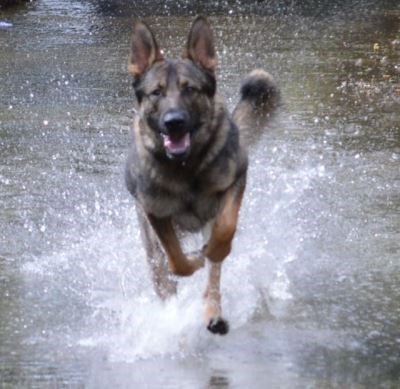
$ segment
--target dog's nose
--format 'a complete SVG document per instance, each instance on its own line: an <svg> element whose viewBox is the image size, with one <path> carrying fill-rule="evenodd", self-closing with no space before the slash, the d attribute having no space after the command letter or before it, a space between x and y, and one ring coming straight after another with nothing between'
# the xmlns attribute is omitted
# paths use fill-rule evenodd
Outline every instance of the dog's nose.
<svg viewBox="0 0 400 389"><path fill-rule="evenodd" d="M168 131L176 132L183 132L187 130L186 126L188 119L186 112L181 110L171 110L173 111L169 111L165 114L163 119L165 127Z"/></svg>

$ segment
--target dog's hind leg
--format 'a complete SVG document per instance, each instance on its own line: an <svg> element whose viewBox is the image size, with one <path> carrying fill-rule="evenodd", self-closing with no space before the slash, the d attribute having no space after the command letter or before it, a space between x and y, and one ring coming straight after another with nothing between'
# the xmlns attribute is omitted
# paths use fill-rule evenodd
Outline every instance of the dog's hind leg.
<svg viewBox="0 0 400 389"><path fill-rule="evenodd" d="M205 318L208 330L213 333L223 335L229 332L229 325L227 321L221 317L222 312L221 307L220 280L221 272L221 265L223 264L209 261L210 266L209 269L209 275L208 282L205 294Z"/></svg>
<svg viewBox="0 0 400 389"><path fill-rule="evenodd" d="M161 247L159 240L149 222L145 213L138 206L136 206L141 236L145 247L147 259L150 267L153 282L157 295L163 300L165 300L176 293L177 283L172 277L172 275L168 268L168 264L166 260L165 255Z"/></svg>

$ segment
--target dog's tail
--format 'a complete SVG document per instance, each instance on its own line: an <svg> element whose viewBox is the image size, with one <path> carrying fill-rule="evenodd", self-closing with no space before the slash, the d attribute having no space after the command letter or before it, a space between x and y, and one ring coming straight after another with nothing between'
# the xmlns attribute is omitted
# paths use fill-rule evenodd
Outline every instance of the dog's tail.
<svg viewBox="0 0 400 389"><path fill-rule="evenodd" d="M280 91L271 75L261 69L256 69L247 75L243 82L240 92L241 97L233 113L233 117L235 122L239 128L241 140L242 144L248 147L259 139L263 130L280 104Z"/></svg>

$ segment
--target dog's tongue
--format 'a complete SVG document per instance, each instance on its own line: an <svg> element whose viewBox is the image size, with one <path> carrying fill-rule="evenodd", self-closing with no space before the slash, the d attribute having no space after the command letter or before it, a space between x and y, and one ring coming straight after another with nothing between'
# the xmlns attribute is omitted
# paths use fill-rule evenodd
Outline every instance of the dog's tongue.
<svg viewBox="0 0 400 389"><path fill-rule="evenodd" d="M190 145L190 136L189 132L185 134L181 137L173 137L169 135L163 135L164 145L164 146L168 153L175 155L184 153L189 149Z"/></svg>

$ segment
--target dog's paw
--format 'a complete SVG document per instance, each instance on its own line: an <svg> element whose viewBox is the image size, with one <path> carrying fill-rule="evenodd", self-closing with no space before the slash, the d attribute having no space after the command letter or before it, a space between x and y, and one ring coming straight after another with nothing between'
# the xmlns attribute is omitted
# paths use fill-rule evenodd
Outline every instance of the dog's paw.
<svg viewBox="0 0 400 389"><path fill-rule="evenodd" d="M229 322L221 317L217 316L210 319L209 324L208 322L207 328L211 333L215 334L224 335L228 333L229 331Z"/></svg>

